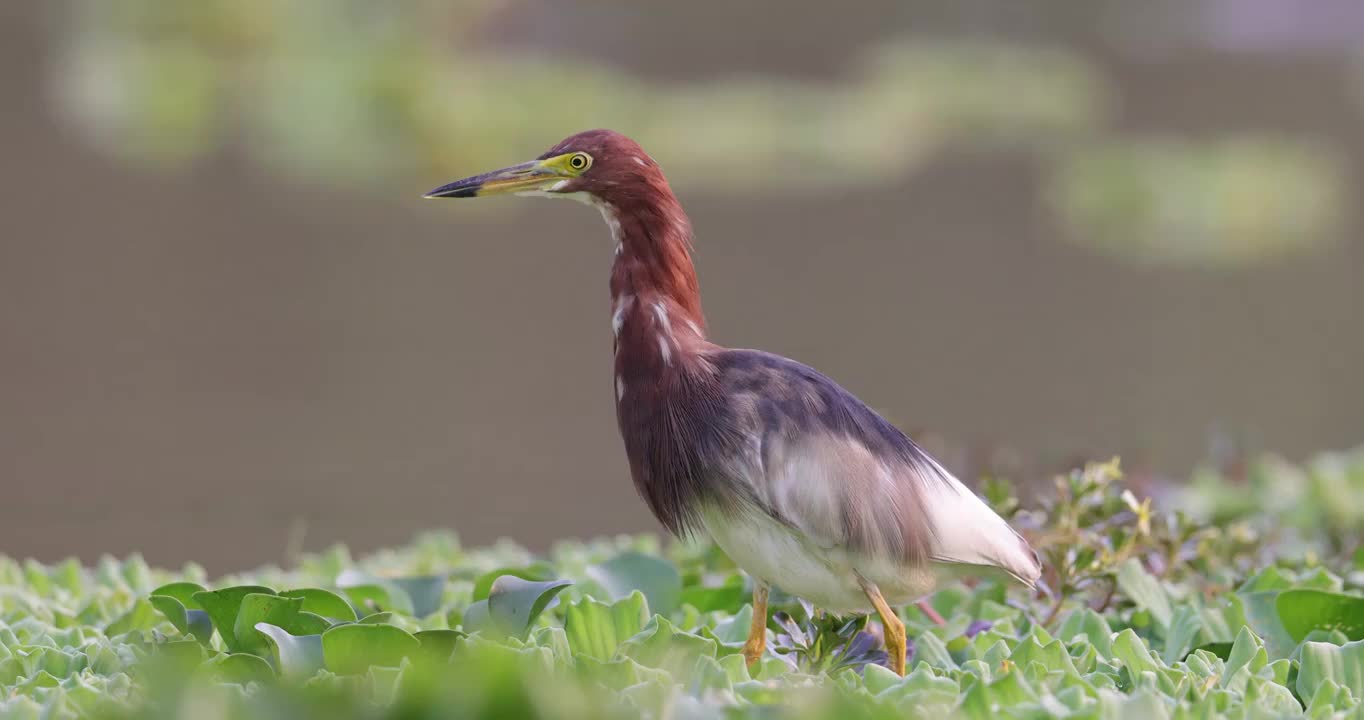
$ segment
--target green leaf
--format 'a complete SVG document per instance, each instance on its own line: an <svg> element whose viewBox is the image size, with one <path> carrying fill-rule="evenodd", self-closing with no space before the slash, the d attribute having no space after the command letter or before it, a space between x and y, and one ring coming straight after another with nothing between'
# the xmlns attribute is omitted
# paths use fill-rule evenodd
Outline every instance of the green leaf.
<svg viewBox="0 0 1364 720"><path fill-rule="evenodd" d="M1249 676L1253 675L1268 664L1268 656L1263 642L1247 627L1241 630L1233 644L1226 662L1225 670L1220 682L1221 687L1242 691Z"/></svg>
<svg viewBox="0 0 1364 720"><path fill-rule="evenodd" d="M1364 689L1364 639L1339 646L1325 643L1307 642L1301 647L1300 665L1297 680L1298 695L1303 698L1312 698L1317 692L1322 683L1328 680L1343 688Z"/></svg>
<svg viewBox="0 0 1364 720"><path fill-rule="evenodd" d="M276 664L283 676L296 679L303 679L314 676L317 671L325 667L321 634L295 636L275 625L262 622L255 625L255 629L268 639L273 648Z"/></svg>
<svg viewBox="0 0 1364 720"><path fill-rule="evenodd" d="M201 609L188 609L177 597L153 594L149 599L150 604L171 622L182 635L192 635L201 642L206 643L210 641L213 629L211 621L207 613Z"/></svg>
<svg viewBox="0 0 1364 720"><path fill-rule="evenodd" d="M1162 658L1166 664L1172 664L1184 658L1193 648L1202 627L1202 623L1198 609L1187 605L1181 605L1174 613L1166 635Z"/></svg>
<svg viewBox="0 0 1364 720"><path fill-rule="evenodd" d="M397 667L403 658L411 656L420 650L421 643L410 634L394 626L356 623L334 626L322 634L322 650L327 669L339 674L352 675L365 673L371 665Z"/></svg>
<svg viewBox="0 0 1364 720"><path fill-rule="evenodd" d="M301 588L278 593L283 597L300 598L304 601L300 610L312 613L322 617L343 621L355 621L357 616L352 606L340 596L328 590L317 588Z"/></svg>
<svg viewBox="0 0 1364 720"><path fill-rule="evenodd" d="M409 615L414 615L413 603L404 590L389 579L379 577L363 571L352 569L342 572L336 579L336 584L354 607L358 616L383 611L391 611Z"/></svg>
<svg viewBox="0 0 1364 720"><path fill-rule="evenodd" d="M444 573L434 575L389 578L388 581L403 591L411 602L411 614L417 618L424 618L440 609L446 584L448 579Z"/></svg>
<svg viewBox="0 0 1364 720"><path fill-rule="evenodd" d="M661 615L654 615L642 631L622 642L618 649L619 656L629 657L646 666L660 668L677 676L696 667L698 657L715 658L717 651L717 642L700 636L680 631Z"/></svg>
<svg viewBox="0 0 1364 720"><path fill-rule="evenodd" d="M1297 643L1284 627L1279 617L1276 605L1278 590L1277 591L1256 592L1240 595L1247 624L1263 642L1270 657L1276 659L1287 657L1292 653Z"/></svg>
<svg viewBox="0 0 1364 720"><path fill-rule="evenodd" d="M1169 596L1160 581L1145 570L1139 561L1133 558L1127 560L1117 572L1117 583L1120 590L1130 598L1140 608L1148 611L1162 628L1168 628L1172 620L1173 612Z"/></svg>
<svg viewBox="0 0 1364 720"><path fill-rule="evenodd" d="M414 636L419 642L423 656L441 662L448 661L460 638L467 637L465 633L456 630L442 629L433 629L416 632Z"/></svg>
<svg viewBox="0 0 1364 720"><path fill-rule="evenodd" d="M197 592L192 595L192 600L198 603L208 615L219 635L230 652L239 652L240 648L234 631L236 618L243 599L249 594L274 594L273 590L265 586L245 585L225 588L219 590Z"/></svg>
<svg viewBox="0 0 1364 720"><path fill-rule="evenodd" d="M151 591L150 596L166 596L176 599L185 608L189 610L200 610L204 609L193 596L197 593L207 591L204 587L196 583L190 582L173 582L161 586Z"/></svg>
<svg viewBox="0 0 1364 720"><path fill-rule="evenodd" d="M648 622L649 614L646 601L642 593L636 591L628 597L613 604L607 604L589 597L584 598L566 608L564 628L570 646L575 653L605 661L612 657L622 643L642 630Z"/></svg>
<svg viewBox="0 0 1364 720"><path fill-rule="evenodd" d="M1300 643L1313 630L1340 631L1350 640L1364 640L1364 598L1318 590L1297 589L1281 592L1274 602L1279 619L1289 636Z"/></svg>
<svg viewBox="0 0 1364 720"><path fill-rule="evenodd" d="M243 598L234 622L233 632L237 642L237 651L258 655L267 654L269 647L268 638L255 629L258 624L264 623L279 627L288 632L302 634L297 628L297 615L304 601L300 598L287 598L272 594L250 593Z"/></svg>
<svg viewBox="0 0 1364 720"><path fill-rule="evenodd" d="M527 581L515 576L507 575L499 578L492 584L489 597L471 604L464 612L462 626L466 632L481 631L496 635L513 635L521 639L541 613L551 605L558 593L571 584L569 580L537 581Z"/></svg>
<svg viewBox="0 0 1364 720"><path fill-rule="evenodd" d="M553 566L546 563L534 563L523 567L505 567L496 569L481 575L475 580L472 596L473 601L486 599L490 593L493 582L500 577L509 575L530 581L545 581L555 579Z"/></svg>
<svg viewBox="0 0 1364 720"><path fill-rule="evenodd" d="M1105 618L1089 608L1083 608L1070 613L1057 631L1057 637L1068 643L1080 638L1092 645L1101 657L1112 658L1112 645L1113 631Z"/></svg>
<svg viewBox="0 0 1364 720"><path fill-rule="evenodd" d="M638 590L643 593L652 611L659 614L668 615L680 605L682 586L680 574L672 563L657 557L637 552L624 552L603 563L589 567L587 571L588 577L603 588L613 600L619 600L629 596L633 591Z"/></svg>
<svg viewBox="0 0 1364 720"><path fill-rule="evenodd" d="M134 602L133 607L106 627L104 632L107 636L112 637L135 631L143 631L150 630L160 622L159 614L150 602L139 599Z"/></svg>
<svg viewBox="0 0 1364 720"><path fill-rule="evenodd" d="M204 664L209 669L213 675L223 682L244 684L251 682L265 682L274 678L275 674L270 665L261 658L251 654L239 653L219 655Z"/></svg>
<svg viewBox="0 0 1364 720"><path fill-rule="evenodd" d="M503 576L493 583L487 601L489 615L497 626L518 637L522 638L541 613L548 608L558 594L573 583L567 580L556 580L539 582L529 581L513 576Z"/></svg>
<svg viewBox="0 0 1364 720"><path fill-rule="evenodd" d="M691 605L703 613L720 610L731 612L743 605L749 596L749 592L744 586L742 577L736 575L732 581L717 587L708 587L697 585L685 587L680 594L679 603Z"/></svg>

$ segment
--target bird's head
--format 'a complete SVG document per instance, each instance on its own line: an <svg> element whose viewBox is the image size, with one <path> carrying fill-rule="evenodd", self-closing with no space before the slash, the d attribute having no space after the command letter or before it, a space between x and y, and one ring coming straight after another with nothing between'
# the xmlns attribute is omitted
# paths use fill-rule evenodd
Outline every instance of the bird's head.
<svg viewBox="0 0 1364 720"><path fill-rule="evenodd" d="M615 205L643 193L667 187L658 166L635 141L617 132L599 129L578 133L563 140L536 159L448 183L427 193L425 198L460 198L510 194L529 196L570 197L581 200Z"/></svg>

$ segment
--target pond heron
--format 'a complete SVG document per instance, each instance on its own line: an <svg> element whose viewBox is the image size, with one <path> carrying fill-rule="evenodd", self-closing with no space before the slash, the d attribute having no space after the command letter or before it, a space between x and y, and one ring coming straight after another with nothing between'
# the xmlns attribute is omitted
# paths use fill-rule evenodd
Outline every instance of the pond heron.
<svg viewBox="0 0 1364 720"><path fill-rule="evenodd" d="M1042 573L1037 554L1011 526L905 434L831 379L803 364L764 351L724 348L708 339L692 257L692 227L659 166L635 141L610 130L591 130L567 138L536 159L450 183L427 193L427 198L465 198L508 194L574 198L600 209L615 242L610 281L616 411L634 485L658 521L674 534L707 533L753 580L753 622L744 653L750 665L765 651L768 591L772 585L835 613L876 612L881 618L892 671L905 673L906 629L892 606L923 599L945 578L996 572L1033 587Z"/></svg>

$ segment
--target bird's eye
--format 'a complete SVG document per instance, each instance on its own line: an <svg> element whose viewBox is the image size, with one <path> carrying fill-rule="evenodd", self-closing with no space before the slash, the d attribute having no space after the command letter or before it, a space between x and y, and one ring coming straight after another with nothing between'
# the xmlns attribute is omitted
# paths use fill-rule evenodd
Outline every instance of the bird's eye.
<svg viewBox="0 0 1364 720"><path fill-rule="evenodd" d="M570 168L579 171L584 170L591 164L591 157L583 153L576 153L569 158L568 163Z"/></svg>

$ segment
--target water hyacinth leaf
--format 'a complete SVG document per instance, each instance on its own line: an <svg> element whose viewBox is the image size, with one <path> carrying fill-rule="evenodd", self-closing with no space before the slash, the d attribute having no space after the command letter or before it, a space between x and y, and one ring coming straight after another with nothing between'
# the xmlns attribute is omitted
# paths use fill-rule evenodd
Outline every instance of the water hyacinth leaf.
<svg viewBox="0 0 1364 720"><path fill-rule="evenodd" d="M613 600L623 599L637 590L643 593L652 611L659 614L668 615L679 606L682 589L682 581L677 569L673 564L658 557L637 552L624 552L603 563L591 566L587 570L588 577L603 588Z"/></svg>
<svg viewBox="0 0 1364 720"><path fill-rule="evenodd" d="M1301 649L1300 664L1297 680L1298 695L1303 698L1312 698L1325 681L1334 682L1337 686L1355 691L1364 689L1364 639L1339 646L1325 643L1305 642Z"/></svg>
<svg viewBox="0 0 1364 720"><path fill-rule="evenodd" d="M322 617L342 621L354 621L358 618L353 607L342 597L328 590L317 588L301 588L280 592L281 596L286 597L301 598L303 602L301 611L312 613Z"/></svg>
<svg viewBox="0 0 1364 720"><path fill-rule="evenodd" d="M642 631L621 643L618 652L620 656L629 657L644 665L665 670L675 675L694 668L698 657L715 658L717 651L717 642L700 636L680 631L661 615L654 615Z"/></svg>
<svg viewBox="0 0 1364 720"><path fill-rule="evenodd" d="M362 674L372 665L388 667L398 667L404 658L411 656L420 650L420 642L412 635L392 625L355 623L335 626L322 634L322 646L327 669L339 674Z"/></svg>
<svg viewBox="0 0 1364 720"><path fill-rule="evenodd" d="M414 615L412 602L405 590L388 579L357 569L347 569L337 576L335 584L343 592L360 616L381 611L393 611L408 615Z"/></svg>
<svg viewBox="0 0 1364 720"><path fill-rule="evenodd" d="M394 613L390 612L377 612L364 616L356 622L359 624L390 624L394 618Z"/></svg>
<svg viewBox="0 0 1364 720"><path fill-rule="evenodd" d="M299 632L296 621L299 610L304 602L301 598L288 598L273 594L249 593L242 599L233 628L237 643L237 651L259 655L267 654L269 645L268 638L257 631L256 626L261 623L270 624L283 629L287 632Z"/></svg>
<svg viewBox="0 0 1364 720"><path fill-rule="evenodd" d="M244 585L225 588L214 591L205 591L194 593L191 598L198 603L208 615L214 627L230 652L236 652L240 649L234 632L236 618L243 599L249 594L275 594L271 588L254 585Z"/></svg>
<svg viewBox="0 0 1364 720"><path fill-rule="evenodd" d="M267 638L273 647L276 664L283 676L296 679L312 677L319 670L325 667L320 634L304 635L294 635L277 626L262 622L256 625L255 629Z"/></svg>
<svg viewBox="0 0 1364 720"><path fill-rule="evenodd" d="M696 585L684 587L679 597L679 603L691 605L703 613L719 610L729 611L744 604L749 595L749 590L744 586L743 577L735 576L725 584L715 587Z"/></svg>
<svg viewBox="0 0 1364 720"><path fill-rule="evenodd" d="M388 582L402 590L410 602L410 614L417 618L423 618L440 609L447 580L447 574L436 574L435 575L389 578Z"/></svg>
<svg viewBox="0 0 1364 720"><path fill-rule="evenodd" d="M1275 600L1275 606L1279 619L1289 636L1300 643L1314 630L1340 631L1349 640L1364 640L1364 598L1319 590L1303 589L1281 591Z"/></svg>
<svg viewBox="0 0 1364 720"><path fill-rule="evenodd" d="M1173 611L1169 596L1159 580L1148 572L1137 559L1131 558L1124 563L1117 574L1117 581L1119 589L1134 601L1138 607L1149 612L1162 629L1168 628L1173 618Z"/></svg>
<svg viewBox="0 0 1364 720"><path fill-rule="evenodd" d="M572 584L569 580L529 581L513 576L504 576L497 579L493 584L486 602L490 618L495 625L507 633L522 637L543 611L548 608L562 590Z"/></svg>
<svg viewBox="0 0 1364 720"><path fill-rule="evenodd" d="M135 631L144 631L152 629L160 622L161 616L151 603L145 600L138 599L128 611L108 625L104 631L107 636L112 637Z"/></svg>
<svg viewBox="0 0 1364 720"><path fill-rule="evenodd" d="M188 609L178 598L165 595L152 595L149 599L150 604L171 622L182 635L192 635L201 642L208 643L211 638L213 628L211 620L206 612L201 609Z"/></svg>
<svg viewBox="0 0 1364 720"><path fill-rule="evenodd" d="M1112 658L1112 645L1113 631L1103 616L1088 608L1083 608L1070 613L1057 632L1058 637L1065 642L1070 642L1080 637L1093 646L1100 656L1106 658Z"/></svg>
<svg viewBox="0 0 1364 720"><path fill-rule="evenodd" d="M186 610L200 610L204 609L194 597L195 594L206 591L204 587L196 583L190 582L173 582L161 586L151 591L150 596L165 596L176 599Z"/></svg>
<svg viewBox="0 0 1364 720"><path fill-rule="evenodd" d="M635 592L628 597L610 605L589 597L585 597L565 609L564 629L573 652L604 661L610 659L625 640L640 632L648 622L649 614L646 601L642 593Z"/></svg>
<svg viewBox="0 0 1364 720"><path fill-rule="evenodd" d="M1263 642L1271 659L1287 657L1292 653L1297 643L1284 627L1277 610L1277 598L1279 591L1250 592L1240 596L1247 624Z"/></svg>
<svg viewBox="0 0 1364 720"><path fill-rule="evenodd" d="M472 594L472 600L477 601L486 599L490 593L493 582L503 576L511 576L530 581L545 581L554 579L554 568L547 563L534 563L523 567L509 567L499 568L483 574L476 579Z"/></svg>
<svg viewBox="0 0 1364 720"><path fill-rule="evenodd" d="M422 656L442 662L447 661L453 652L459 639L465 637L465 633L456 630L442 629L418 631L414 636L420 644Z"/></svg>
<svg viewBox="0 0 1364 720"><path fill-rule="evenodd" d="M734 649L740 648L746 642L752 621L753 609L751 605L745 604L733 617L720 621L712 627L702 628L702 634L715 640L723 647Z"/></svg>
<svg viewBox="0 0 1364 720"><path fill-rule="evenodd" d="M1172 664L1184 658L1193 648L1202 629L1202 623L1198 609L1187 605L1182 605L1175 611L1166 635L1162 658L1167 664Z"/></svg>
<svg viewBox="0 0 1364 720"><path fill-rule="evenodd" d="M267 662L256 655L244 653L220 654L204 664L216 678L223 682L243 684L251 682L265 682L275 678L275 672Z"/></svg>

